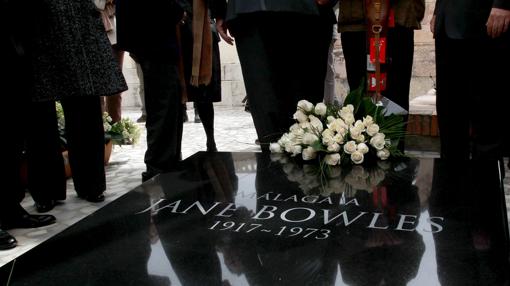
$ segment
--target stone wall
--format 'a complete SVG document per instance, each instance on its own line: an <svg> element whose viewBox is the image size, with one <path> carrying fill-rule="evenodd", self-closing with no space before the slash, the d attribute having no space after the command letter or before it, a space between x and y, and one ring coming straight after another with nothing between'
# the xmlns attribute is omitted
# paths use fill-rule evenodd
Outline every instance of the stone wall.
<svg viewBox="0 0 510 286"><path fill-rule="evenodd" d="M422 29L415 32L415 49L413 69L413 75L411 83L410 99L423 94L434 87L435 79L435 69L434 46L432 35L430 31L429 23L434 8L435 0L426 0L426 14L422 24ZM222 101L217 105L226 106L242 106L242 100L246 94L240 66L235 47L226 44L221 41L220 46L222 69ZM130 89L123 94L123 106L132 107L136 107L140 106L140 99L138 95L139 87L139 83L134 62L126 54L123 71ZM338 41L335 48L336 78L340 95L345 95L348 90L346 78L345 65L340 43Z"/></svg>

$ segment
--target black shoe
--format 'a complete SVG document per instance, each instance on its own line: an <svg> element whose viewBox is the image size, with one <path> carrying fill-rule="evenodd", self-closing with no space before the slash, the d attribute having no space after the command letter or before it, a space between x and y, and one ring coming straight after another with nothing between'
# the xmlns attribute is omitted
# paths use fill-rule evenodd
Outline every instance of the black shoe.
<svg viewBox="0 0 510 286"><path fill-rule="evenodd" d="M16 239L7 232L1 229L0 230L0 250L6 250L11 249L17 246L17 243Z"/></svg>
<svg viewBox="0 0 510 286"><path fill-rule="evenodd" d="M202 122L199 116L197 115L195 115L194 122L197 123L201 123Z"/></svg>
<svg viewBox="0 0 510 286"><path fill-rule="evenodd" d="M89 202L95 203L102 202L105 200L105 197L103 193L96 195L77 195L81 198Z"/></svg>
<svg viewBox="0 0 510 286"><path fill-rule="evenodd" d="M50 200L48 201L40 202L36 202L35 205L37 212L42 213L44 213L52 210L56 205L56 201L54 200Z"/></svg>
<svg viewBox="0 0 510 286"><path fill-rule="evenodd" d="M5 229L24 228L36 228L45 226L50 225L56 222L56 218L52 215L32 215L27 213L15 218L11 218L7 220L3 221L2 227Z"/></svg>

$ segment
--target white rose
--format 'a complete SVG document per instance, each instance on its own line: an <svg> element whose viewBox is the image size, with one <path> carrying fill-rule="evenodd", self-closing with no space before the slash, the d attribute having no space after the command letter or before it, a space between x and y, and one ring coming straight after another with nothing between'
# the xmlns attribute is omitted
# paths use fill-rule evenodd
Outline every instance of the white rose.
<svg viewBox="0 0 510 286"><path fill-rule="evenodd" d="M378 133L380 129L378 125L374 123L375 124L371 124L367 126L367 130L366 131L369 136L374 136Z"/></svg>
<svg viewBox="0 0 510 286"><path fill-rule="evenodd" d="M317 155L315 149L314 151L313 147L306 147L302 152L303 161L304 160L311 160L315 158L316 158Z"/></svg>
<svg viewBox="0 0 510 286"><path fill-rule="evenodd" d="M280 144L276 143L271 143L269 148L272 153L282 153L282 149Z"/></svg>
<svg viewBox="0 0 510 286"><path fill-rule="evenodd" d="M333 136L330 134L329 133L325 134L324 133L323 131L322 138L322 143L326 145L331 145L329 144L335 143L333 139Z"/></svg>
<svg viewBox="0 0 510 286"><path fill-rule="evenodd" d="M353 152L357 151L357 146L355 141L348 141L343 147L345 153L350 154L355 153Z"/></svg>
<svg viewBox="0 0 510 286"><path fill-rule="evenodd" d="M292 130L291 131L290 135L294 137L302 137L300 136L304 135L305 131L300 127L299 128L295 128Z"/></svg>
<svg viewBox="0 0 510 286"><path fill-rule="evenodd" d="M322 136L325 137L333 137L334 135L334 131L328 128L326 129L322 132Z"/></svg>
<svg viewBox="0 0 510 286"><path fill-rule="evenodd" d="M320 119L312 115L309 116L310 121L310 125L311 124L314 131L318 132L322 132L324 129L323 124Z"/></svg>
<svg viewBox="0 0 510 286"><path fill-rule="evenodd" d="M327 123L330 124L336 119L336 118L332 116L328 116L327 119Z"/></svg>
<svg viewBox="0 0 510 286"><path fill-rule="evenodd" d="M364 143L359 143L357 146L357 150L361 152L363 154L365 154L369 152L369 147Z"/></svg>
<svg viewBox="0 0 510 286"><path fill-rule="evenodd" d="M371 145L378 150L382 150L385 146L385 143L384 134L380 133L377 133L375 136L370 139L370 145Z"/></svg>
<svg viewBox="0 0 510 286"><path fill-rule="evenodd" d="M330 122L328 126L329 128L335 131L340 132L340 130L344 130L348 127L342 119L338 118Z"/></svg>
<svg viewBox="0 0 510 286"><path fill-rule="evenodd" d="M322 116L326 115L327 107L324 103L320 102L322 103L318 103L315 107L315 114Z"/></svg>
<svg viewBox="0 0 510 286"><path fill-rule="evenodd" d="M343 118L345 116L349 114L353 114L354 108L353 106L349 104L349 105L342 107L340 111L339 110L339 115Z"/></svg>
<svg viewBox="0 0 510 286"><path fill-rule="evenodd" d="M367 116L363 118L363 124L367 127L372 124L374 123L374 122L373 118L369 115L367 115Z"/></svg>
<svg viewBox="0 0 510 286"><path fill-rule="evenodd" d="M365 129L365 125L364 124L361 120L357 120L354 124L354 128L358 129L362 131Z"/></svg>
<svg viewBox="0 0 510 286"><path fill-rule="evenodd" d="M293 145L290 149L290 153L292 153L291 157L292 156L293 157L297 155L301 154L302 150L302 149L301 145Z"/></svg>
<svg viewBox="0 0 510 286"><path fill-rule="evenodd" d="M332 166L340 164L339 163L341 158L340 154L336 153L332 154L329 154L325 156L325 163Z"/></svg>
<svg viewBox="0 0 510 286"><path fill-rule="evenodd" d="M294 123L289 129L291 132L297 130L301 129L300 125L298 123Z"/></svg>
<svg viewBox="0 0 510 286"><path fill-rule="evenodd" d="M355 138L352 138L358 143L364 143L365 141L365 136L362 134L361 134Z"/></svg>
<svg viewBox="0 0 510 286"><path fill-rule="evenodd" d="M307 129L310 130L312 126L311 125L309 121L304 122L300 123L300 127L303 129Z"/></svg>
<svg viewBox="0 0 510 286"><path fill-rule="evenodd" d="M310 102L306 100L300 100L298 103L298 107L307 112L311 112L314 108L314 105Z"/></svg>
<svg viewBox="0 0 510 286"><path fill-rule="evenodd" d="M303 144L310 145L314 143L319 140L318 136L314 135L316 134L309 133L305 133L303 136Z"/></svg>
<svg viewBox="0 0 510 286"><path fill-rule="evenodd" d="M341 147L339 144L335 143L328 145L327 150L330 152L339 152Z"/></svg>
<svg viewBox="0 0 510 286"><path fill-rule="evenodd" d="M364 160L364 155L360 151L356 151L351 154L351 160L356 164L361 164Z"/></svg>
<svg viewBox="0 0 510 286"><path fill-rule="evenodd" d="M294 113L293 118L293 119L297 120L299 123L303 123L308 121L308 117L302 110L298 110Z"/></svg>
<svg viewBox="0 0 510 286"><path fill-rule="evenodd" d="M351 127L349 131L352 138L356 138L360 136L363 131L364 130L357 127Z"/></svg>
<svg viewBox="0 0 510 286"><path fill-rule="evenodd" d="M354 115L351 113L352 114L347 114L343 119L345 123L345 124L350 125L352 125L355 121Z"/></svg>
<svg viewBox="0 0 510 286"><path fill-rule="evenodd" d="M333 137L333 141L339 144L343 144L344 142L344 135L340 133L338 133Z"/></svg>
<svg viewBox="0 0 510 286"><path fill-rule="evenodd" d="M380 150L377 153L377 158L378 156L381 160L385 160L388 159L390 155L390 151L388 149L384 148Z"/></svg>

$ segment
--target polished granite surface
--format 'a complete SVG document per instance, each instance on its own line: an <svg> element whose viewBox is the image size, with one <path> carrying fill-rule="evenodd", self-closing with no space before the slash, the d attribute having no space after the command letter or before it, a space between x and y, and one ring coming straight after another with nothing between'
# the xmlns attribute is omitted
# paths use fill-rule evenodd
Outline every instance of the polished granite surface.
<svg viewBox="0 0 510 286"><path fill-rule="evenodd" d="M330 179L320 176L312 165L302 165L282 156L259 153L207 153L201 152L183 161L184 171L162 175L138 187L0 269L0 284L19 285L504 285L508 284L508 247L506 211L497 162L477 162L462 164L429 158L414 158L398 162L378 164L365 168L333 169L329 174Z"/></svg>

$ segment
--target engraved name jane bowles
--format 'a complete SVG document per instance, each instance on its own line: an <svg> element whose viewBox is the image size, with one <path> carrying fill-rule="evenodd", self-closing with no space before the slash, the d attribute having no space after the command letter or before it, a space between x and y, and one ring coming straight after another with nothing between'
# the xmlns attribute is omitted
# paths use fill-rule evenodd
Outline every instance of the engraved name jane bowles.
<svg viewBox="0 0 510 286"><path fill-rule="evenodd" d="M397 223L388 223L385 213L374 211L365 211L353 208L361 206L357 198L347 198L344 193L334 202L333 197L322 197L314 195L300 196L296 195L284 196L278 193L269 192L256 198L261 207L249 218L255 222L262 222L277 218L286 223L303 223L315 220L324 226L347 226L364 223L366 228L372 229L404 231L410 232L415 231L418 226L419 219L417 215L397 213L393 219ZM185 215L198 212L204 216L213 216L217 218L232 218L238 208L235 203L215 202L210 205L204 205L201 201L186 202L182 200L170 201L162 198L147 208L137 213L139 214L149 212L155 214L164 210L169 211L173 214L180 214ZM427 217L422 231L433 233L442 232L444 217L435 217ZM288 208L289 204L296 203L310 204L312 207L297 206ZM288 204L275 206L272 202L286 203ZM330 209L334 207L338 209Z"/></svg>

